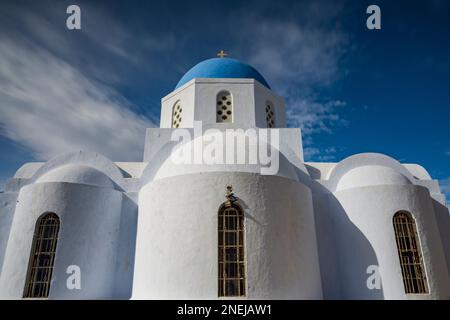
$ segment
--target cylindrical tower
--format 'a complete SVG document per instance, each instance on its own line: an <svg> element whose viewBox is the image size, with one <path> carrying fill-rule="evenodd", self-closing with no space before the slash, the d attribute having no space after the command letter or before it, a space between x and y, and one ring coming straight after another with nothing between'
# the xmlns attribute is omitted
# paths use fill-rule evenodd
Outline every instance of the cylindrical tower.
<svg viewBox="0 0 450 320"><path fill-rule="evenodd" d="M220 263L225 263L221 257L222 240L219 235L221 229L219 217L221 207L227 200L224 195L227 186L232 185L235 192L236 203L243 211L243 228L242 251L243 270L240 274L246 287L237 294L230 288L231 296L236 295L241 298L258 299L320 299L322 295L310 189L297 181L277 176L266 176L249 172L198 172L200 173L169 177L150 182L142 188L139 198L139 210L133 295L133 299L213 299L223 296L219 289L222 279ZM226 276L233 278L234 273L231 269ZM230 252L228 260L235 259ZM235 267L231 261L227 268Z"/></svg>
<svg viewBox="0 0 450 320"><path fill-rule="evenodd" d="M19 193L0 280L0 294L3 299L19 299L23 297L58 299L106 299L114 297L116 259L123 193L115 189L114 184L103 172L85 165L72 164L62 166L45 173L33 183L22 188ZM40 220L50 213L53 221L49 228L40 225ZM71 275L79 276L80 287L73 287L67 284ZM73 279L73 285L78 280Z"/></svg>
<svg viewBox="0 0 450 320"><path fill-rule="evenodd" d="M391 166L373 164L360 166L356 165L339 179L334 195L333 208L336 224L336 234L338 239L339 267L341 277L341 286L343 298L356 299L450 299L450 283L444 253L429 191L425 187L414 184L408 176ZM377 280L373 277L379 277L381 287L377 288L375 284Z"/></svg>

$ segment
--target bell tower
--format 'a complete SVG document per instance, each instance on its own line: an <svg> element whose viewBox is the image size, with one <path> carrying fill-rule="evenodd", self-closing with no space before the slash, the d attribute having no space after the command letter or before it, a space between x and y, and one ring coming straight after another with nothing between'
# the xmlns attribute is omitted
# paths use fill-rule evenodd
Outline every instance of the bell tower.
<svg viewBox="0 0 450 320"><path fill-rule="evenodd" d="M223 50L218 53L219 58L209 59L201 62L188 71L181 79L174 90L162 99L161 119L160 128L193 128L195 121L201 121L204 127L227 128L285 128L285 111L284 100L273 91L259 72L249 65L234 59L225 58L226 54Z"/></svg>

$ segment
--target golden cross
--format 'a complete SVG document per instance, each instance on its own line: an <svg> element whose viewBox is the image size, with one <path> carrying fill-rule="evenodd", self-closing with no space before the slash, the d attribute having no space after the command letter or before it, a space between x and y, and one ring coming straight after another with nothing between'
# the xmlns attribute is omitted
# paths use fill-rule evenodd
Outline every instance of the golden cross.
<svg viewBox="0 0 450 320"><path fill-rule="evenodd" d="M221 50L218 54L217 52L217 56L221 58L225 58L223 57L227 56L229 55L225 52L223 51L225 50Z"/></svg>

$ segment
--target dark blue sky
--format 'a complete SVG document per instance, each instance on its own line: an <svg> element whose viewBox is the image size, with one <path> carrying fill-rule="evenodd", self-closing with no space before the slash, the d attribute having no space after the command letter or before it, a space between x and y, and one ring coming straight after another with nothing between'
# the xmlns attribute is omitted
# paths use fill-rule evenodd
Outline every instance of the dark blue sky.
<svg viewBox="0 0 450 320"><path fill-rule="evenodd" d="M225 49L234 58L250 63L261 72L273 89L286 98L289 126L302 126L308 161L338 161L352 154L363 152L382 152L404 162L422 164L450 195L450 1L391 1L94 1L1 1L0 10L0 106L0 182L11 175L26 161L44 160L72 149L96 149L115 160L139 161L143 143L142 128L158 123L161 98L172 90L182 75L197 62L214 56L218 50ZM70 31L65 28L65 8L74 2L82 8L82 31ZM371 31L366 28L366 7L375 3L381 7L382 29ZM81 99L75 95L83 91Z"/></svg>

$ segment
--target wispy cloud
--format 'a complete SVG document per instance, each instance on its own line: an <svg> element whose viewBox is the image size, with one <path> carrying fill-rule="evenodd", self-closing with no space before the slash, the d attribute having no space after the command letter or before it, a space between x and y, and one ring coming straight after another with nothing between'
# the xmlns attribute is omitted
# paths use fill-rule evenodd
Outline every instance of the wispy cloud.
<svg viewBox="0 0 450 320"><path fill-rule="evenodd" d="M153 43L158 40L142 37L142 44L136 45L138 39L116 22L109 21L108 26L111 30L95 26L88 32L68 35L60 16L54 16L52 6L45 5L49 12L41 13L38 6L35 12L19 10L13 7L10 12L15 13L14 20L2 15L9 31L0 30L0 134L28 148L37 159L48 159L62 153L79 150L94 151L104 154L114 160L141 160L146 127L154 126L154 122L136 112L138 110L111 85L119 82L117 58L126 60L126 64L136 63L152 48L164 48L171 45L173 39L168 37L157 46ZM130 45L137 49L132 53L122 50ZM100 20L95 18L82 20L87 23L95 23ZM89 12L91 17L97 13L93 7ZM83 49L92 54L82 55ZM110 17L103 15L103 22ZM109 55L98 53L108 51Z"/></svg>
<svg viewBox="0 0 450 320"><path fill-rule="evenodd" d="M326 161L335 161L336 159L335 155L337 151L338 150L334 147L329 147L322 149L324 150L319 150L318 148L312 147L305 147L304 150L304 157L307 159L312 159L325 162Z"/></svg>
<svg viewBox="0 0 450 320"><path fill-rule="evenodd" d="M28 147L38 159L47 159L62 153L81 149L91 151L96 151L117 160L138 160L141 155L145 128L153 124L145 118L137 115L131 111L129 104L114 90L88 79L70 65L43 49L12 42L8 39L0 38L0 123L2 134Z"/></svg>
<svg viewBox="0 0 450 320"><path fill-rule="evenodd" d="M85 1L81 4L82 26L81 31L70 31L65 27L66 9L67 3L42 0L37 4L29 3L25 11L23 5L14 2L2 4L2 11L9 14L0 13L3 27L0 32L10 38L23 37L37 46L45 49L71 65L90 78L114 85L129 81L125 75L131 75L138 70L153 71L147 73L149 77L155 74L159 75L164 72L164 67L155 61L160 54L174 49L177 42L174 34L171 30L166 31L146 30L142 25L142 21L130 23L114 16L108 9L98 7L92 2Z"/></svg>
<svg viewBox="0 0 450 320"><path fill-rule="evenodd" d="M288 92L298 86L311 90L311 85L326 85L331 83L339 73L339 63L345 41L344 35L335 31L325 30L317 26L302 25L302 21L267 21L252 24L258 26L252 39L252 46L250 50L251 62L256 65L263 66L265 71L270 75L270 79L275 82L277 87Z"/></svg>
<svg viewBox="0 0 450 320"><path fill-rule="evenodd" d="M323 103L319 102L311 101L306 98L302 99L298 98L296 99L289 99L289 106L286 111L288 126L293 127L301 127L303 134L307 137L311 137L313 134L322 132L331 133L334 126L339 125L344 125L348 122L339 116L339 108L345 107L346 103L342 101L336 100L324 102Z"/></svg>
<svg viewBox="0 0 450 320"><path fill-rule="evenodd" d="M332 133L335 126L348 124L340 115L341 108L346 106L346 102L339 99L319 97L319 90L330 86L345 72L341 60L347 49L347 36L340 29L335 19L341 8L332 4L306 4L302 3L301 7L292 8L294 15L283 20L266 16L254 11L252 15L247 16L241 30L241 35L245 41L251 40L251 46L242 46L247 49L237 48L244 56L248 56L251 63L264 73L273 88L286 98L286 110L288 127L302 127L305 145L310 149L305 149L305 158L314 160L329 158L331 152L326 155L324 150L320 150L312 146L314 136L321 133Z"/></svg>
<svg viewBox="0 0 450 320"><path fill-rule="evenodd" d="M450 201L450 177L446 178L438 181L441 187L441 191L446 195L447 201Z"/></svg>
<svg viewBox="0 0 450 320"><path fill-rule="evenodd" d="M3 192L5 189L6 178L2 177L0 177L0 192Z"/></svg>

